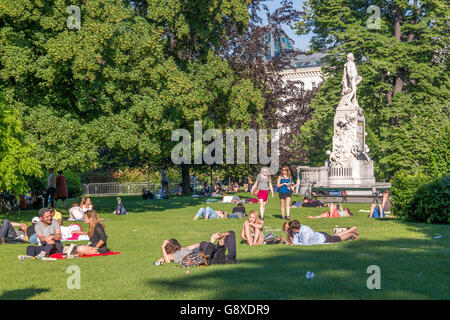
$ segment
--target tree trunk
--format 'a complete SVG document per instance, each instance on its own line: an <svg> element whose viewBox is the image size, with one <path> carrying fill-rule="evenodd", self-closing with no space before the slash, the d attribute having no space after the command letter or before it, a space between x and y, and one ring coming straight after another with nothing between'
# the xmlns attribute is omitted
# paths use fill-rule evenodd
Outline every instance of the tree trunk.
<svg viewBox="0 0 450 320"><path fill-rule="evenodd" d="M191 189L190 180L190 169L189 165L183 164L181 164L182 176L182 184L183 194L190 194L192 193Z"/></svg>
<svg viewBox="0 0 450 320"><path fill-rule="evenodd" d="M399 68L395 77L394 85L394 89L390 91L387 93L387 97L388 105L391 105L393 97L398 93L402 92L403 87L405 84L405 79L406 73L404 69L403 68ZM402 42L402 38L401 23L402 18L398 8L395 8L394 11L395 20L394 29L394 34L397 41L398 42Z"/></svg>

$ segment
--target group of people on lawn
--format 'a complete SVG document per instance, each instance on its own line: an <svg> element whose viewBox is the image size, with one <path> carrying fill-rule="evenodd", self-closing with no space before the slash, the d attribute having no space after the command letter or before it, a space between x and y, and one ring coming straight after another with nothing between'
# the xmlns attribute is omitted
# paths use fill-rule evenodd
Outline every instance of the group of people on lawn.
<svg viewBox="0 0 450 320"><path fill-rule="evenodd" d="M200 251L204 253L208 258L207 264L231 264L238 263L236 245L236 236L234 231L229 231L223 234L218 232L212 234L209 242L204 241L184 247L182 247L177 239L164 240L161 247L162 257L156 263L168 263L172 262L179 263L189 254ZM282 227L287 237L280 237L281 242L291 245L315 245L329 243L334 243L350 239L358 240L358 230L355 226L342 232L331 235L325 232L315 232L309 227L300 223L298 220L294 220L284 222ZM263 235L264 220L259 218L256 210L251 210L248 216L248 219L244 222L241 233L241 237L242 241L250 246L256 246L264 244L264 233ZM219 240L217 244L215 242Z"/></svg>
<svg viewBox="0 0 450 320"><path fill-rule="evenodd" d="M11 243L24 243L28 242L35 245L26 246L26 256L19 256L20 260L31 257L35 257L39 259L55 254L63 253L62 236L62 218L61 214L52 207L44 207L39 210L38 217L33 217L31 226L21 223L11 222L5 218L0 225L0 244ZM87 198L82 200L82 207L74 206L72 208L78 208L81 210L83 222L89 226L88 232L83 232L80 228L70 232L80 235L84 235L89 237L89 241L87 245L71 245L68 255L77 256L83 256L99 254L103 254L109 252L107 245L107 238L104 228L97 213L93 208L91 201ZM79 217L77 212L77 220L80 221ZM18 231L14 229L18 227Z"/></svg>
<svg viewBox="0 0 450 320"><path fill-rule="evenodd" d="M61 233L62 215L51 207L46 207L39 210L39 217L33 218L33 225L29 227L23 224L14 223L5 219L0 226L0 244L21 239L40 244L40 246L27 246L27 255L39 258L45 257L55 253L62 253ZM158 261L166 263L173 261L177 262L194 250L208 251L212 263L236 263L236 236L232 230L225 233L214 233L209 242L204 242L183 248L176 239L164 240L162 247L163 257ZM80 206L75 202L69 212L70 220L83 220L89 227L89 232L73 231L80 234L88 235L90 239L88 245L78 246L71 252L75 255L82 256L109 252L106 243L107 238L103 225L99 220L98 214L94 210L90 198L83 198ZM257 194L260 205L260 216L256 210L249 211L248 218L243 224L241 232L241 240L251 246L256 246L264 243L264 236L263 231L265 206L267 202L269 191L274 195L273 188L267 167L263 167L252 187L252 194ZM283 222L283 228L287 237L280 237L279 241L292 245L309 245L339 242L350 239L358 239L358 231L355 226L342 232L331 235L325 232L315 232L309 227L302 224L297 220ZM290 220L292 184L289 168L284 166L277 181L281 205L282 219ZM247 217L244 205L240 202L233 210L231 215L221 210L214 210L208 207L199 209L193 220L196 220L201 217L205 219L232 218L242 219ZM309 219L324 218L341 218L353 215L349 209L330 204L327 211L317 216L308 216ZM384 217L384 210L389 193L385 191L381 204L372 204L369 217ZM304 199L304 204L311 203L310 199ZM19 227L17 233L13 227ZM26 237L21 237L21 233L26 234ZM294 202L292 207L297 207ZM218 239L219 243L215 244Z"/></svg>
<svg viewBox="0 0 450 320"><path fill-rule="evenodd" d="M281 236L279 241L291 245L314 245L339 242L351 239L357 240L359 235L357 227L346 228L342 231L331 235L325 232L317 232L295 220L290 221L290 208L301 207L318 207L327 206L322 203L305 198L299 207L295 202L290 203L293 185L289 168L284 165L277 180L277 184L281 206L282 219L288 219L282 227L287 237ZM236 251L235 234L232 230L224 234L216 233L212 235L209 243L205 242L194 244L183 248L176 239L164 240L161 248L163 257L158 260L159 263L179 262L187 255L193 252L209 250L206 254L213 257L218 253L219 257L212 263L236 263ZM260 205L260 216L256 210L249 211L248 218L243 224L241 232L241 240L250 246L258 246L264 243L263 229L264 225L264 214L269 192L274 196L273 186L269 175L268 168L264 167L252 187L251 193L257 195ZM233 210L232 216L225 211L208 208L200 208L196 214L194 220L201 218L208 219L243 218L247 216L243 205L239 203ZM308 215L308 219L327 218L340 218L349 217L353 215L349 208L345 208L341 205L335 205L331 203L328 207L328 211L324 212L317 216ZM386 190L383 194L383 201L379 204L372 204L369 217L385 217L384 209L390 193ZM216 240L220 240L218 244L214 244ZM228 255L224 254L228 249Z"/></svg>

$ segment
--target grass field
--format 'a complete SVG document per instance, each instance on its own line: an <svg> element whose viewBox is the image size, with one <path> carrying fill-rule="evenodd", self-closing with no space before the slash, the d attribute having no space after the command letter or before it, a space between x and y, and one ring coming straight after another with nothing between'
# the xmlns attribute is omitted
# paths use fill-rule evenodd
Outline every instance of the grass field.
<svg viewBox="0 0 450 320"><path fill-rule="evenodd" d="M121 197L129 213L126 217L111 215L116 206L115 197L92 198L94 206L101 217L111 219L105 223L108 236L108 247L114 251L121 251L120 255L106 257L82 258L52 262L34 260L18 261L17 256L26 252L26 245L0 245L0 299L261 299L450 299L449 259L450 226L406 223L393 219L370 219L358 209L369 209L369 205L353 204L348 205L356 215L350 218L309 220L305 216L319 214L323 209L305 208L291 209L291 219L297 219L316 230L331 233L335 226L358 226L361 239L326 245L305 247L301 246L269 245L250 247L238 241L237 250L238 265L231 265L191 268L189 276L185 269L175 265L154 266L153 262L161 256L160 246L164 239L177 238L183 246L209 239L212 232L234 230L239 236L243 221L235 219L223 220L192 220L198 208L204 206L231 211L233 204L204 204L202 198L176 197L166 200L143 201L138 197ZM265 218L265 232L271 231L281 235L281 218L279 201L277 194L273 199L269 197ZM366 273L369 265L378 265L381 271L381 290L369 290L366 283L371 274ZM72 265L79 266L81 273L81 289L69 290L66 284L68 277L67 268ZM9 214L8 220L29 223L37 211L26 211L19 214ZM315 273L315 279L309 280L304 277L307 269ZM246 204L247 211L258 208L258 204ZM61 210L66 217L68 210Z"/></svg>

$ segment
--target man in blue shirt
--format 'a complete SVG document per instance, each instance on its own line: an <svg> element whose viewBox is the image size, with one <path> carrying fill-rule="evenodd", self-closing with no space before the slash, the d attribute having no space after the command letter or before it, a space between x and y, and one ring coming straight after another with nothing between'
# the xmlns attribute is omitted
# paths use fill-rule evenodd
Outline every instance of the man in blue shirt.
<svg viewBox="0 0 450 320"><path fill-rule="evenodd" d="M289 227L292 231L293 235L292 242L293 245L311 245L329 243L333 243L343 241L352 238L356 240L358 239L358 234L357 227L353 227L343 232L334 235L330 235L325 232L314 232L310 227L303 225L302 226L298 220L293 220L289 222Z"/></svg>

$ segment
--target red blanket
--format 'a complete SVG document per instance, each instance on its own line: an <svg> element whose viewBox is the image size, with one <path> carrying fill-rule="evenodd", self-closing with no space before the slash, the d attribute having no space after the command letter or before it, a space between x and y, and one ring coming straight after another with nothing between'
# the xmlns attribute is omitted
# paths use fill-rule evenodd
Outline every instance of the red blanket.
<svg viewBox="0 0 450 320"><path fill-rule="evenodd" d="M82 258L95 257L100 256L117 255L121 253L119 252L114 252L110 251L110 252L104 254L100 254L88 255L82 257ZM64 257L62 253L57 253L59 254L53 254L48 257L52 258L61 259L66 259L66 257Z"/></svg>

